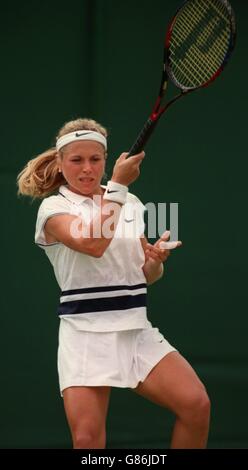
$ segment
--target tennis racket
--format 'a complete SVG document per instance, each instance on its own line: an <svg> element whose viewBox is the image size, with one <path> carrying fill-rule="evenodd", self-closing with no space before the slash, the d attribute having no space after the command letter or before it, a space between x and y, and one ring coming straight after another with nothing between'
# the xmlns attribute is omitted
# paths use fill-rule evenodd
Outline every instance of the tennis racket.
<svg viewBox="0 0 248 470"><path fill-rule="evenodd" d="M149 117L134 143L129 151L130 156L142 151L162 115L174 102L193 91L211 84L220 74L229 60L235 44L236 28L234 13L230 3L226 0L188 0L179 8L169 24L165 41L163 70L159 94L152 111ZM180 90L168 103L163 103L169 80Z"/></svg>

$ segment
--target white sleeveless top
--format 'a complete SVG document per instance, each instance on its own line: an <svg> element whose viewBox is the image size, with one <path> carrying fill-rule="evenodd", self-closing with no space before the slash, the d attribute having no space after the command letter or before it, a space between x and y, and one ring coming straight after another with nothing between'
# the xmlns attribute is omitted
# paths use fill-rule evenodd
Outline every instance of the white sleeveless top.
<svg viewBox="0 0 248 470"><path fill-rule="evenodd" d="M99 210L92 199L72 192L65 186L60 186L58 194L44 199L39 208L36 226L35 243L44 249L54 269L54 273L61 290L60 303L58 307L59 317L65 319L74 325L76 329L99 332L125 330L150 327L150 323L147 319L146 306L146 296L147 290L146 279L142 270L145 260L144 252L140 240L144 230L143 214L145 207L136 196L128 193L126 204L122 206L119 220L114 237L102 257L97 258L73 250L59 242L48 244L45 237L44 228L45 224L50 217L60 214L69 214L80 215L87 224L91 220L93 210Z"/></svg>

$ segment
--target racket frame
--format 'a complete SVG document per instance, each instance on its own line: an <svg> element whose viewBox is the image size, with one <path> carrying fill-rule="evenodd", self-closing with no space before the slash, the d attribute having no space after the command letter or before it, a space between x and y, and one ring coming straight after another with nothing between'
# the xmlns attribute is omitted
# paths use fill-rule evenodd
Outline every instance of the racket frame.
<svg viewBox="0 0 248 470"><path fill-rule="evenodd" d="M136 140L129 151L129 156L136 154L142 151L154 130L162 114L175 102L191 92L208 86L220 75L227 64L236 43L236 24L234 12L228 0L217 0L225 6L228 12L230 20L230 36L228 49L221 65L211 78L201 85L193 87L187 87L180 84L174 75L170 66L170 41L174 24L179 14L191 0L185 0L183 4L178 8L175 14L172 18L167 29L164 49L163 68L159 93L156 101L151 113L140 132ZM175 86L181 91L175 96L163 106L161 106L162 101L167 89L169 78Z"/></svg>

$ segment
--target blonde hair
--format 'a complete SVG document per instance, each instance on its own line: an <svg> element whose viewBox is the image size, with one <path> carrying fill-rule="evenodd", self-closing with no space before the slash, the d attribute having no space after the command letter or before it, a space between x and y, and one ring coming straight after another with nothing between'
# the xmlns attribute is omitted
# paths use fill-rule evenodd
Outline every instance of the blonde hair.
<svg viewBox="0 0 248 470"><path fill-rule="evenodd" d="M59 188L60 185L67 183L62 173L59 173L57 158L58 153L55 146L44 152L28 162L22 171L17 175L18 194L31 196L33 198L43 198L49 195ZM88 130L97 131L107 138L107 130L94 120L85 118L78 118L78 119L65 123L58 133L56 140L60 137L74 131L83 130Z"/></svg>

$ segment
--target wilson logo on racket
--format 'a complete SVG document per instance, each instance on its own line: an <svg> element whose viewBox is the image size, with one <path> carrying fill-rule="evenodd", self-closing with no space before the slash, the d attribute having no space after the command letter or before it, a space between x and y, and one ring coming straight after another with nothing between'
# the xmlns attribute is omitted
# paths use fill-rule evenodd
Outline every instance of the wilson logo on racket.
<svg viewBox="0 0 248 470"><path fill-rule="evenodd" d="M210 7L205 16L203 16L199 23L193 25L192 29L179 48L176 53L177 53L178 58L183 59L185 55L190 49L192 47L197 47L203 54L208 53L209 50L226 30L227 26L228 26L224 18L220 17L216 17L216 10Z"/></svg>

